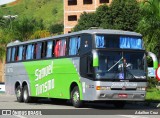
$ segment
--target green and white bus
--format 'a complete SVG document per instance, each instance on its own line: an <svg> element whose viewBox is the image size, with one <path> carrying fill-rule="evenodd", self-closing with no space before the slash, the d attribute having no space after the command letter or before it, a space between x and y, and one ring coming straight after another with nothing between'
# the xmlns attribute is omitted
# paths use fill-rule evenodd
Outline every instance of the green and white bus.
<svg viewBox="0 0 160 118"><path fill-rule="evenodd" d="M17 102L23 102L27 103L39 97L50 98L66 99L71 100L73 106L78 107L82 106L82 103L86 101L114 101L115 106L119 107L123 107L125 105L125 101L141 101L145 100L146 91L147 85L147 68L146 59L147 53L144 48L143 45L142 35L138 33L133 32L116 30L98 29L90 30L85 30L57 36L39 39L23 42L17 42L19 41L12 42L7 45L6 65L5 74L5 85L7 94L16 94ZM153 53L148 53L153 59L155 68L157 67L158 63L157 59Z"/></svg>

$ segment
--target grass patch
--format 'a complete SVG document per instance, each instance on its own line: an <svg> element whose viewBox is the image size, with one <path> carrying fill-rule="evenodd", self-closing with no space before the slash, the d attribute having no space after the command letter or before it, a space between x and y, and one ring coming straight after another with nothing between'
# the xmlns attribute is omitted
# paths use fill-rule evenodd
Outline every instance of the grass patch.
<svg viewBox="0 0 160 118"><path fill-rule="evenodd" d="M18 15L18 20L19 18L28 17L33 17L37 19L35 20L43 20L46 27L47 28L52 24L63 23L63 0L17 0L11 4L11 3L7 5L4 7L0 7L0 16L7 15Z"/></svg>
<svg viewBox="0 0 160 118"><path fill-rule="evenodd" d="M146 100L149 101L160 101L160 90L158 90L155 88L151 88L147 90L146 96Z"/></svg>

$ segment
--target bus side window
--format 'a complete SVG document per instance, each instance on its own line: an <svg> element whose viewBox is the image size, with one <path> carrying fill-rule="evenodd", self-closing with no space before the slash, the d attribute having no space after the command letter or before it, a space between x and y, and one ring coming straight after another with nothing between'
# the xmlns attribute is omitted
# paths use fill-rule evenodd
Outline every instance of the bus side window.
<svg viewBox="0 0 160 118"><path fill-rule="evenodd" d="M65 56L66 54L66 39L61 39L63 40L57 40L56 43L54 50L54 56L56 57Z"/></svg>
<svg viewBox="0 0 160 118"><path fill-rule="evenodd" d="M19 60L19 56L18 53L19 51L19 47L17 45L15 55L15 60L18 61Z"/></svg>
<svg viewBox="0 0 160 118"><path fill-rule="evenodd" d="M27 47L26 56L26 60L30 60L32 56L31 57L32 51L32 45L30 43Z"/></svg>
<svg viewBox="0 0 160 118"><path fill-rule="evenodd" d="M16 48L14 46L12 49L12 53L11 60L12 62L15 61L15 54Z"/></svg>
<svg viewBox="0 0 160 118"><path fill-rule="evenodd" d="M46 57L48 58L52 57L52 52L53 48L52 50L53 46L53 41L48 41L47 44L47 48Z"/></svg>
<svg viewBox="0 0 160 118"><path fill-rule="evenodd" d="M7 51L7 62L10 62L11 60L11 48L8 48Z"/></svg>
<svg viewBox="0 0 160 118"><path fill-rule="evenodd" d="M19 46L18 57L18 61L22 60L22 59L23 55L22 57L23 50L23 46Z"/></svg>
<svg viewBox="0 0 160 118"><path fill-rule="evenodd" d="M79 53L80 46L81 40L81 38L79 37L71 37L69 41L69 55L78 55Z"/></svg>
<svg viewBox="0 0 160 118"><path fill-rule="evenodd" d="M23 48L23 52L22 53L23 59L21 60L26 60L26 45L24 45Z"/></svg>
<svg viewBox="0 0 160 118"><path fill-rule="evenodd" d="M41 54L42 46L42 42L38 42L36 48L36 59L41 59Z"/></svg>
<svg viewBox="0 0 160 118"><path fill-rule="evenodd" d="M31 59L32 59L36 58L34 56L35 46L36 45L32 44L31 49Z"/></svg>
<svg viewBox="0 0 160 118"><path fill-rule="evenodd" d="M62 39L60 43L59 54L59 56L65 56L66 54L66 39Z"/></svg>
<svg viewBox="0 0 160 118"><path fill-rule="evenodd" d="M80 47L81 51L80 49L80 54L84 54L90 51L91 51L92 47L92 36L89 34L83 34L81 37L82 41L81 39L81 49Z"/></svg>
<svg viewBox="0 0 160 118"><path fill-rule="evenodd" d="M42 42L42 51L41 55L42 53L41 57L44 58L46 57L47 51L47 43L46 42Z"/></svg>

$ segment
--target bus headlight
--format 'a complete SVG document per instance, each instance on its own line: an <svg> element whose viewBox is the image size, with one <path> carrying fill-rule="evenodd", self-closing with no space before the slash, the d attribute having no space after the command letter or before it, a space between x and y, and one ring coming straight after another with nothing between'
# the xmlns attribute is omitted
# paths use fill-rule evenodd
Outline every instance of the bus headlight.
<svg viewBox="0 0 160 118"><path fill-rule="evenodd" d="M146 87L137 87L137 90L142 91L146 91Z"/></svg>
<svg viewBox="0 0 160 118"><path fill-rule="evenodd" d="M96 86L96 90L111 90L111 87L107 86Z"/></svg>

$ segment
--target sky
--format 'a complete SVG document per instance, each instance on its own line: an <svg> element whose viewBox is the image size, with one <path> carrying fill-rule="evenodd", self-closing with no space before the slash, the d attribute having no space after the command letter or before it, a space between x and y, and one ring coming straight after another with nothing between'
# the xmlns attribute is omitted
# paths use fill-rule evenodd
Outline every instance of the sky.
<svg viewBox="0 0 160 118"><path fill-rule="evenodd" d="M17 0L0 0L0 5L2 5L12 2Z"/></svg>

